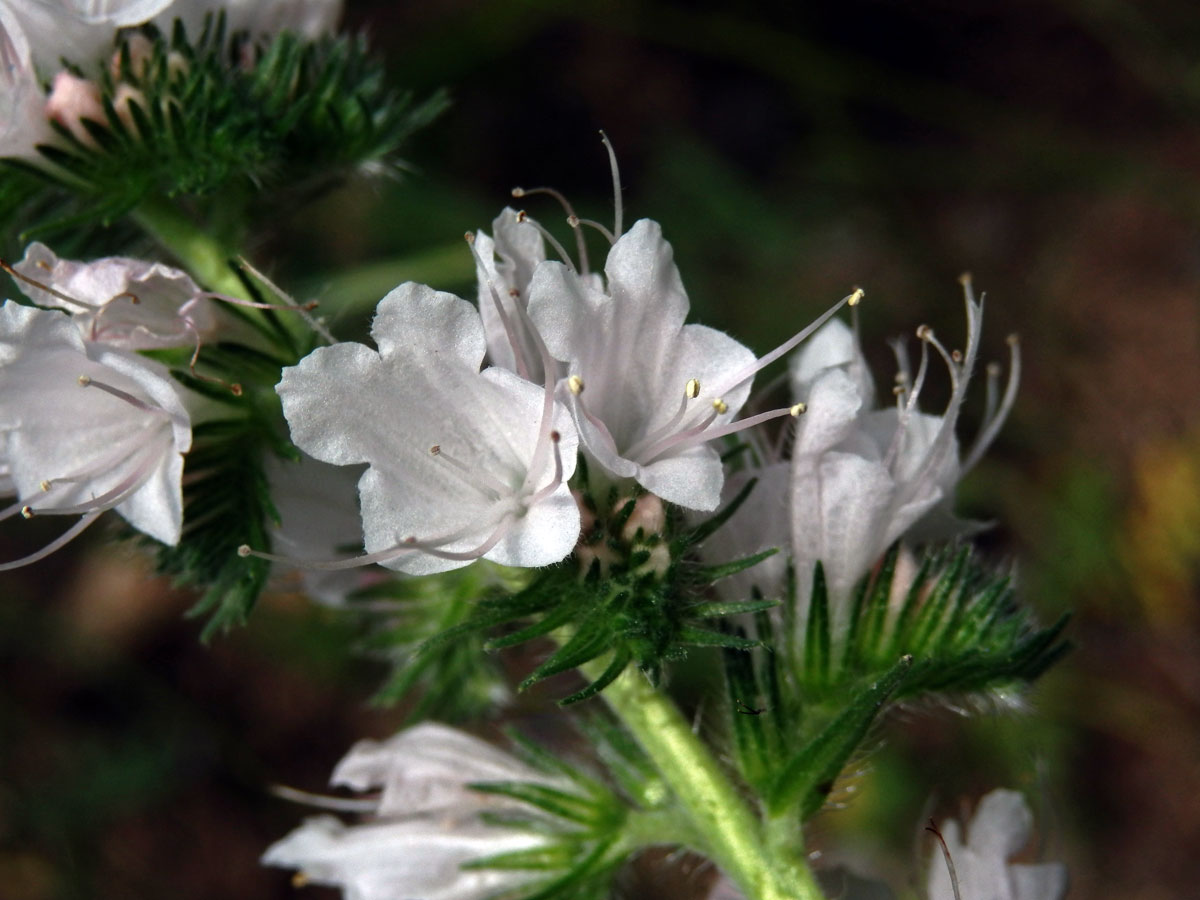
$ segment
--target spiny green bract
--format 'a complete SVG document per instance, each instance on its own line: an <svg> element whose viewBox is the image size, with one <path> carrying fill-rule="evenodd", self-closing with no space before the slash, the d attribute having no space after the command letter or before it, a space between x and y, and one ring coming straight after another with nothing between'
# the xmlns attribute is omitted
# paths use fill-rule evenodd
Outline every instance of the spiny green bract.
<svg viewBox="0 0 1200 900"><path fill-rule="evenodd" d="M682 529L677 511L669 511L662 534L627 528L639 499L652 496L644 493L622 499L613 494L598 502L586 495L581 499L590 514L574 555L560 565L541 571L528 586L513 595L481 600L473 617L427 642L421 653L437 653L445 644L473 633L493 632L505 625L511 628L491 638L485 646L493 650L512 646L553 634L560 646L522 682L522 689L551 676L596 662L596 673L589 684L560 701L564 705L588 699L607 687L632 663L657 682L666 663L684 657L689 647L709 646L747 649L759 643L711 626L714 621L738 613L751 613L775 605L775 601L715 602L708 600L708 586L715 580L755 564L769 553L710 569L695 561L694 548L728 519L749 493L752 482L731 504L695 529Z"/></svg>
<svg viewBox="0 0 1200 900"><path fill-rule="evenodd" d="M950 546L928 553L908 584L897 583L897 561L902 550L895 544L879 565L856 589L845 631L833 634L824 574L819 564L815 571L807 619L798 625L794 584L779 614L757 613L754 629L772 652L725 653L732 734L741 775L762 795L771 816L797 812L803 819L819 811L840 772L854 757L876 716L889 703L940 694L983 695L1031 683L1070 648L1061 637L1067 618L1040 629L1015 601L1009 575L988 569L968 547Z"/></svg>
<svg viewBox="0 0 1200 900"><path fill-rule="evenodd" d="M73 192L83 205L78 215L56 222L40 222L39 235L82 221L115 221L147 198L185 197L199 219L230 223L261 212L262 197L302 198L365 164L387 159L406 137L435 118L448 104L442 92L421 101L388 87L382 62L369 54L363 37L329 36L308 42L287 31L267 39L225 34L223 16L209 22L199 39L191 43L179 22L170 37L147 25L140 32L151 40L149 51L133 53L128 39L121 44L115 65L99 77L105 121L82 120L90 141L83 141L55 122L59 145L38 148L66 177L40 179L40 192ZM10 188L0 182L0 194L15 194L26 204L33 204L28 170L0 175L15 182Z"/></svg>

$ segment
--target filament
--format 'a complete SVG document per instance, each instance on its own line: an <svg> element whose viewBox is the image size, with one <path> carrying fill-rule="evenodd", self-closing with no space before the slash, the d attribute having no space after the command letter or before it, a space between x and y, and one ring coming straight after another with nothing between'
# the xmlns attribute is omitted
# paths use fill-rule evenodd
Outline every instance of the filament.
<svg viewBox="0 0 1200 900"><path fill-rule="evenodd" d="M493 303L514 355L514 361L517 368L517 374L525 380L530 380L530 368L517 333L486 267L475 246L475 234L468 232L465 237L478 269L482 275L490 293Z"/></svg>
<svg viewBox="0 0 1200 900"><path fill-rule="evenodd" d="M512 189L512 197L519 198L532 195L543 194L553 197L559 202L567 216L567 220L575 232L580 264L580 270L585 274L589 272L589 261L584 237L578 227L580 220L567 198L557 189L549 187L541 187L530 189L518 188Z"/></svg>
<svg viewBox="0 0 1200 900"><path fill-rule="evenodd" d="M615 151L606 133L601 129L600 134L602 142L608 153L612 178L614 205L614 223L613 234L618 236L623 233L623 204L619 169Z"/></svg>
<svg viewBox="0 0 1200 900"><path fill-rule="evenodd" d="M522 210L517 213L517 221L530 224L536 228L546 242L553 248L565 265L569 268L573 275L579 276L579 271L570 256L560 242L536 220L529 216Z"/></svg>
<svg viewBox="0 0 1200 900"><path fill-rule="evenodd" d="M300 304L258 269L253 266L243 257L238 257L238 264L285 302L290 307L296 311L311 329L330 345L337 343L336 339L328 329L315 317L311 315L311 311L316 305L315 301L305 304Z"/></svg>
<svg viewBox="0 0 1200 900"><path fill-rule="evenodd" d="M984 428L977 437L961 469L962 475L974 467L995 438L1014 405L1020 378L1021 364L1019 342L1015 334L1009 337L1010 351L1010 362L1009 375L1004 393L998 409L986 419Z"/></svg>
<svg viewBox="0 0 1200 900"><path fill-rule="evenodd" d="M95 521L102 514L103 510L97 510L83 516L69 529L53 541L34 553L20 559L6 563L0 564L0 572L8 571L34 563L52 554L74 539Z"/></svg>

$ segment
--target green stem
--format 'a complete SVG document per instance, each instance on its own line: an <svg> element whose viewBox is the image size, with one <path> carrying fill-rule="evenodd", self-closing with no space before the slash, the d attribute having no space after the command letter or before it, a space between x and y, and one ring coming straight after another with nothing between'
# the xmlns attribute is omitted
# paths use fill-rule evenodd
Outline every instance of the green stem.
<svg viewBox="0 0 1200 900"><path fill-rule="evenodd" d="M702 849L745 893L748 900L820 900L823 896L801 854L781 847L778 839L768 841L761 823L669 697L654 688L637 668L631 666L601 694L649 755L679 799L695 830L707 840ZM604 667L591 663L582 668L594 679Z"/></svg>
<svg viewBox="0 0 1200 900"><path fill-rule="evenodd" d="M144 202L133 211L133 217L142 228L179 259L197 280L210 290L246 300L244 285L228 263L237 253L215 239L182 211L168 202L152 200Z"/></svg>

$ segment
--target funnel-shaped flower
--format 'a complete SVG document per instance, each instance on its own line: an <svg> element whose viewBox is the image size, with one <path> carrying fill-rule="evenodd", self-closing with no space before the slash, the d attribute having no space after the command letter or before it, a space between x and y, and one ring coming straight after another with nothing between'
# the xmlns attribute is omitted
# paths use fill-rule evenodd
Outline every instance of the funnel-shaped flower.
<svg viewBox="0 0 1200 900"><path fill-rule="evenodd" d="M45 112L45 94L35 70L30 44L20 21L6 4L0 2L0 157L32 159L37 157L36 145L53 140L54 134Z"/></svg>
<svg viewBox="0 0 1200 900"><path fill-rule="evenodd" d="M66 314L36 309L9 302L0 308L0 428L9 476L19 501L2 515L78 515L84 518L63 537L68 540L106 509L115 508L132 526L166 544L176 544L180 538L182 455L191 445L190 420L165 367L128 352L85 341ZM60 540L35 557L39 558L64 541Z"/></svg>
<svg viewBox="0 0 1200 900"><path fill-rule="evenodd" d="M845 597L892 543L921 523L927 537L944 537L965 525L954 521L949 510L956 482L972 467L996 434L1014 400L1019 369L1015 343L1009 381L1002 403L996 408L995 371L989 370L989 400L985 423L967 459L960 463L955 428L979 350L982 308L966 284L966 351L949 353L926 326L918 330L923 352L915 378L910 374L901 348L896 407L879 410L870 409L873 389L855 336L843 322L829 322L798 356L793 366L793 388L810 410L797 428L793 450L791 495L793 560L800 589L807 590L816 562L822 562L833 603L835 627L846 611ZM916 405L925 380L930 349L944 359L951 379L951 397L942 415L922 414Z"/></svg>
<svg viewBox="0 0 1200 900"><path fill-rule="evenodd" d="M521 829L483 823L481 813L502 812L516 804L502 797L474 792L467 785L489 780L520 781L549 784L546 778L509 755L465 733L441 725L425 723L401 732L386 742L365 741L355 746L334 772L333 783L361 790L383 790L376 798L348 802L372 817L362 824L348 826L331 815L313 818L267 851L262 860L265 864L298 869L300 880L340 887L348 900L406 900L415 896L432 900L480 900L529 881L530 872L486 868L464 869L462 865L495 855L539 847L549 842L545 836Z"/></svg>
<svg viewBox="0 0 1200 900"><path fill-rule="evenodd" d="M723 478L719 453L706 442L723 434L749 395L755 355L727 334L701 325L684 323L690 306L670 249L657 223L642 219L614 243L605 265L606 286L603 291L562 264L549 262L539 266L530 285L529 314L554 358L567 362L569 397L583 443L589 454L612 476L633 479L663 499L695 510L713 510L718 504Z"/></svg>
<svg viewBox="0 0 1200 900"><path fill-rule="evenodd" d="M126 349L143 350L192 345L212 334L217 325L213 304L186 272L160 264L122 257L108 257L84 263L59 258L45 245L33 242L27 249L24 259L12 267L23 278L16 283L39 306L60 308L69 312L86 339Z"/></svg>
<svg viewBox="0 0 1200 900"><path fill-rule="evenodd" d="M575 467L577 437L568 412L545 390L500 367L479 372L485 351L484 331L476 308L455 296L410 283L398 287L380 302L371 331L379 350L350 342L320 349L285 371L277 389L296 445L319 460L339 465L366 463L370 466L359 483L367 556L359 558L418 575L460 567L481 556L506 565L537 566L555 563L570 553L579 532L579 512L566 484Z"/></svg>
<svg viewBox="0 0 1200 900"><path fill-rule="evenodd" d="M479 231L474 238L477 263L478 304L487 339L488 358L492 365L512 370L532 381L540 381L544 374L540 372L540 353L529 330L527 316L520 314L528 305L530 284L536 267L546 259L544 239L533 223L523 220L512 208L506 208L493 222L493 236Z"/></svg>

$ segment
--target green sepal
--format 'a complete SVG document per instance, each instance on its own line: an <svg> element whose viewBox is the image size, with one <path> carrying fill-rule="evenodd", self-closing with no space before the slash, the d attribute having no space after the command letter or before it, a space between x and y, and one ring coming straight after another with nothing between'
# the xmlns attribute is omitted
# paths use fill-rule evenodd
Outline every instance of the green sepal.
<svg viewBox="0 0 1200 900"><path fill-rule="evenodd" d="M712 583L749 569L768 558L775 555L779 552L778 548L770 548L768 549L744 558L719 565L701 568L698 573L697 580L707 583Z"/></svg>
<svg viewBox="0 0 1200 900"><path fill-rule="evenodd" d="M880 710L900 686L913 664L912 656L905 655L885 675L858 693L845 709L781 768L765 798L768 811L774 817L782 816L794 808L804 820L819 810L839 774L857 751Z"/></svg>

